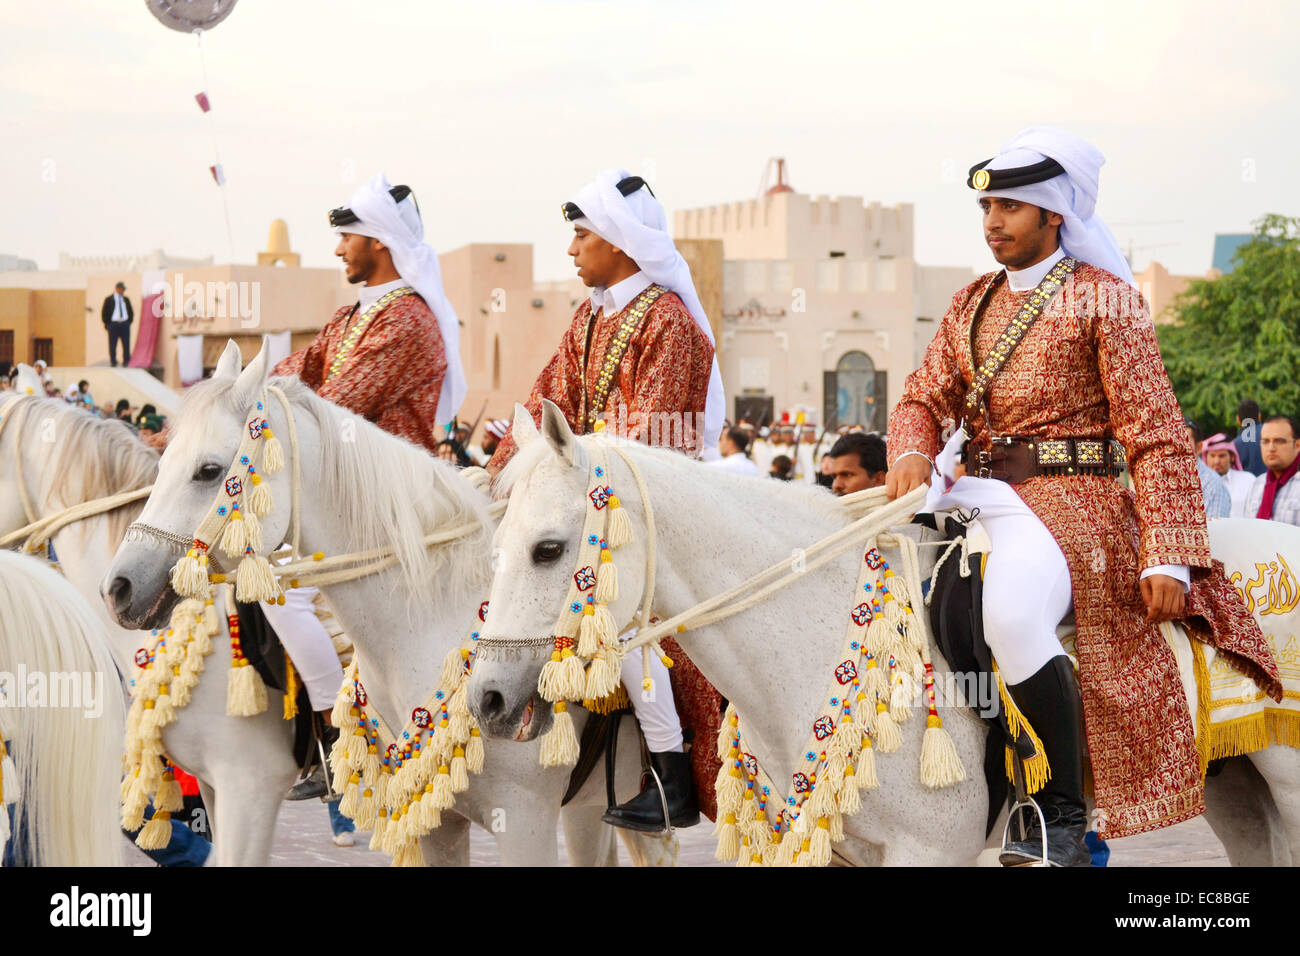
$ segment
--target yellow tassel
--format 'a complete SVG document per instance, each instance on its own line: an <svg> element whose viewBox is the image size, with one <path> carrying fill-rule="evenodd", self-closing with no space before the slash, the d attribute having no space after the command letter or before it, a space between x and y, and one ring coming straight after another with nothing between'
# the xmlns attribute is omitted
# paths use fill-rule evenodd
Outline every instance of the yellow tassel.
<svg viewBox="0 0 1300 956"><path fill-rule="evenodd" d="M609 512L608 516L609 526L607 539L610 547L615 549L624 547L633 540L633 531L630 519L620 500L617 496L611 495L608 502Z"/></svg>
<svg viewBox="0 0 1300 956"><path fill-rule="evenodd" d="M871 739L864 734L854 778L857 783L859 790L873 790L879 788L879 783L874 756L874 749Z"/></svg>
<svg viewBox="0 0 1300 956"><path fill-rule="evenodd" d="M451 785L453 793L461 793L468 789L469 783L467 761L464 748L456 745L450 767Z"/></svg>
<svg viewBox="0 0 1300 956"><path fill-rule="evenodd" d="M921 780L926 787L937 788L953 785L966 779L966 773L951 737L944 728L942 720L937 714L927 716L927 727L923 736L921 759Z"/></svg>
<svg viewBox="0 0 1300 956"><path fill-rule="evenodd" d="M242 661L242 666L231 667L227 690L227 716L252 716L263 712L267 706L267 693L265 685L260 675L254 667L246 661Z"/></svg>
<svg viewBox="0 0 1300 956"><path fill-rule="evenodd" d="M155 810L177 813L183 810L183 797L179 784L169 767L164 775L154 799Z"/></svg>
<svg viewBox="0 0 1300 956"><path fill-rule="evenodd" d="M207 573L208 559L206 553L200 554L199 550L191 548L175 565L171 573L172 588L182 597L204 599L210 594L211 588Z"/></svg>
<svg viewBox="0 0 1300 956"><path fill-rule="evenodd" d="M276 473L283 469L285 463L283 450L281 444L269 427L264 427L262 433L262 439L265 445L264 450L263 471L270 475Z"/></svg>
<svg viewBox="0 0 1300 956"><path fill-rule="evenodd" d="M610 549L602 549L594 595L598 603L607 605L612 603L618 598L618 585L617 570L613 562Z"/></svg>
<svg viewBox="0 0 1300 956"><path fill-rule="evenodd" d="M818 818L816 826L813 830L808 842L807 853L801 853L801 865L820 867L829 865L831 858L831 845L830 822L826 815ZM807 863L803 861L807 856Z"/></svg>
<svg viewBox="0 0 1300 956"><path fill-rule="evenodd" d="M298 712L297 698L298 692L298 681L296 672L291 660L286 656L286 686L283 699L283 719L290 720L297 716Z"/></svg>
<svg viewBox="0 0 1300 956"><path fill-rule="evenodd" d="M403 843L394 859L394 866L401 867L424 867L424 862L422 852L416 840L412 839Z"/></svg>
<svg viewBox="0 0 1300 956"><path fill-rule="evenodd" d="M272 497L268 485L262 480L260 475L254 474L250 478L251 487L247 491L246 500L249 512L259 518L265 518L269 513L272 506Z"/></svg>
<svg viewBox="0 0 1300 956"><path fill-rule="evenodd" d="M438 772L433 784L433 793L434 805L438 810L450 809L454 804L454 797L450 767L444 763L438 768Z"/></svg>
<svg viewBox="0 0 1300 956"><path fill-rule="evenodd" d="M901 748L901 732L891 716L888 707L881 700L877 705L877 713L874 728L875 743L882 753L891 753Z"/></svg>
<svg viewBox="0 0 1300 956"><path fill-rule="evenodd" d="M1035 731L1012 700L995 661L994 672L998 686L1001 704L1012 736L1017 738L1023 730L1030 737L1035 753L1027 760L1023 761L1026 791L1030 794L1036 793L1050 780L1051 772L1043 744ZM1008 780L1014 780L1014 764L1016 757L1012 748L1008 746L1005 753L1005 769Z"/></svg>
<svg viewBox="0 0 1300 956"><path fill-rule="evenodd" d="M481 773L483 768L484 752L481 730L476 726L471 726L469 739L466 749L467 770L472 773Z"/></svg>
<svg viewBox="0 0 1300 956"><path fill-rule="evenodd" d="M165 848L171 840L172 830L169 811L157 810L150 821L142 828L135 842L141 849L150 850L160 850Z"/></svg>
<svg viewBox="0 0 1300 956"><path fill-rule="evenodd" d="M736 815L730 812L725 814L715 854L715 858L721 861L735 861L741 853L741 844L736 822Z"/></svg>
<svg viewBox="0 0 1300 956"><path fill-rule="evenodd" d="M275 602L280 592L270 565L265 557L249 553L240 562L237 573L236 596L240 602L250 603L256 601Z"/></svg>
<svg viewBox="0 0 1300 956"><path fill-rule="evenodd" d="M836 806L842 815L852 815L858 812L861 807L860 790L856 780L856 773L854 765L850 763L845 767L842 785L836 794Z"/></svg>
<svg viewBox="0 0 1300 956"><path fill-rule="evenodd" d="M554 707L553 726L541 740L540 763L543 767L560 766L571 766L577 761L579 750L578 743L572 719L567 712L567 704L563 701L556 701Z"/></svg>

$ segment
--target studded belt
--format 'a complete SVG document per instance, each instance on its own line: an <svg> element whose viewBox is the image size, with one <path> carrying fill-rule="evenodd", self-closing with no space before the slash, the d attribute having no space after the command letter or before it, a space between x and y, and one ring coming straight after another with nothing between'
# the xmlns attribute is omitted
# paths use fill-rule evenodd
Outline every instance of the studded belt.
<svg viewBox="0 0 1300 956"><path fill-rule="evenodd" d="M1123 446L1115 440L1096 438L1043 439L1031 437L995 436L988 450L979 451L968 464L969 473L977 477L994 479L1016 484L1034 477L1051 476L1095 475L1114 478L1124 469L1126 461Z"/></svg>

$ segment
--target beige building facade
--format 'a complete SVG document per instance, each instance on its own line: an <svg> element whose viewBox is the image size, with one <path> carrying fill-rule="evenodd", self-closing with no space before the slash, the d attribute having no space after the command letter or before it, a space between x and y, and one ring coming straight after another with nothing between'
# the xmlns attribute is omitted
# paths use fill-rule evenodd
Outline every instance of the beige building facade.
<svg viewBox="0 0 1300 956"><path fill-rule="evenodd" d="M794 420L799 411L818 426L856 424L883 432L887 416L956 291L976 277L970 269L926 267L915 263L913 207L909 204L886 206L854 196L815 197L781 186L756 199L676 212L674 225L679 244L704 239L720 240L723 254L719 355L730 420Z"/></svg>

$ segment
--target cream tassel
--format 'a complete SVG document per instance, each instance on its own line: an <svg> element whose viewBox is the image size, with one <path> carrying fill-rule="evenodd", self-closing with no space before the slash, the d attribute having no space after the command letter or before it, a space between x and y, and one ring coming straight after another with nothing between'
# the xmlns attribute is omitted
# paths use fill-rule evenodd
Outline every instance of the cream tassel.
<svg viewBox="0 0 1300 956"><path fill-rule="evenodd" d="M259 518L263 518L268 515L272 507L272 496L266 483L262 480L260 475L254 474L250 477L250 485L246 498L249 512Z"/></svg>
<svg viewBox="0 0 1300 956"><path fill-rule="evenodd" d="M863 683L862 692L866 694L869 700L877 696L886 696L889 692L889 677L874 657L867 662L865 678ZM858 719L864 723L870 723L870 717L864 718L859 714Z"/></svg>
<svg viewBox="0 0 1300 956"><path fill-rule="evenodd" d="M617 549L629 544L633 538L633 532L630 519L620 500L617 496L611 495L608 501L609 512L608 517L608 542L611 548Z"/></svg>
<svg viewBox="0 0 1300 956"><path fill-rule="evenodd" d="M285 462L283 448L269 427L264 427L262 431L262 439L264 443L264 451L263 470L269 474L274 474L283 469Z"/></svg>
<svg viewBox="0 0 1300 956"><path fill-rule="evenodd" d="M849 763L845 768L842 785L836 795L836 806L842 815L852 815L858 812L861 807L860 789L856 781L856 772L853 764Z"/></svg>
<svg viewBox="0 0 1300 956"><path fill-rule="evenodd" d="M471 725L470 735L466 750L467 769L472 773L477 774L482 772L484 760L484 749L481 732L477 726Z"/></svg>
<svg viewBox="0 0 1300 956"><path fill-rule="evenodd" d="M339 805L339 812L352 819L357 816L360 793L360 775L354 771L350 774Z"/></svg>
<svg viewBox="0 0 1300 956"><path fill-rule="evenodd" d="M362 792L358 803L357 814L355 818L357 828L368 831L374 827L376 820L376 803L373 789L367 786Z"/></svg>
<svg viewBox="0 0 1300 956"><path fill-rule="evenodd" d="M921 759L921 779L925 786L935 788L948 786L966 780L966 773L951 737L944 728L942 720L937 714L930 714L927 718L927 727L923 736Z"/></svg>
<svg viewBox="0 0 1300 956"><path fill-rule="evenodd" d="M885 660L897 635L894 625L888 621L883 613L877 613L873 618L867 629L865 644L868 651L878 660Z"/></svg>
<svg viewBox="0 0 1300 956"><path fill-rule="evenodd" d="M540 763L543 767L558 766L570 766L577 762L579 748L575 730L571 716L567 712L567 705L565 701L556 701L554 707L553 726L541 740Z"/></svg>
<svg viewBox="0 0 1300 956"><path fill-rule="evenodd" d="M220 539L220 547L229 557L237 558L243 555L248 545L248 535L245 521L242 514L237 505L234 505L229 519Z"/></svg>
<svg viewBox="0 0 1300 956"><path fill-rule="evenodd" d="M608 548L603 548L601 553L596 586L594 593L595 598L598 603L607 605L613 603L618 597L618 583L617 570L612 560L612 556Z"/></svg>
<svg viewBox="0 0 1300 956"><path fill-rule="evenodd" d="M454 795L450 767L444 764L439 767L433 786L433 794L434 806L439 810L450 809L454 804Z"/></svg>
<svg viewBox="0 0 1300 956"><path fill-rule="evenodd" d="M854 778L857 783L859 790L872 790L877 789L879 785L874 756L874 748L871 738L864 733Z"/></svg>
<svg viewBox="0 0 1300 956"><path fill-rule="evenodd" d="M468 769L464 746L455 746L450 768L452 793L460 793L466 791L469 786Z"/></svg>
<svg viewBox="0 0 1300 956"><path fill-rule="evenodd" d="M247 548L256 553L261 553L263 549L263 539L261 523L251 511L244 515L242 523L245 527Z"/></svg>
<svg viewBox="0 0 1300 956"><path fill-rule="evenodd" d="M719 730L716 741L718 758L725 761L737 742L738 730L738 715L733 704L729 703Z"/></svg>
<svg viewBox="0 0 1300 956"><path fill-rule="evenodd" d="M440 687L444 689L455 688L461 681L465 672L465 662L468 656L468 649L458 647L449 652L444 659L440 676Z"/></svg>
<svg viewBox="0 0 1300 956"><path fill-rule="evenodd" d="M237 574L236 595L240 602L250 603L256 601L275 602L280 592L273 572L266 558L252 553L246 553L239 565Z"/></svg>
<svg viewBox="0 0 1300 956"><path fill-rule="evenodd" d="M890 715L888 706L881 700L877 705L877 713L874 728L875 741L882 753L892 753L901 747L901 733L896 723Z"/></svg>
<svg viewBox="0 0 1300 956"><path fill-rule="evenodd" d="M595 606L589 603L584 606L578 631L578 655L585 659L591 659L600 648L600 636L596 630L595 611Z"/></svg>
<svg viewBox="0 0 1300 956"><path fill-rule="evenodd" d="M580 697L595 700L601 699L615 692L618 688L621 662L617 662L616 651L599 650L587 669L585 692ZM615 658L614 663L609 659Z"/></svg>
<svg viewBox="0 0 1300 956"><path fill-rule="evenodd" d="M715 858L721 861L735 861L741 854L741 843L736 823L736 815L732 812L726 812L720 830L717 848L715 852Z"/></svg>
<svg viewBox="0 0 1300 956"><path fill-rule="evenodd" d="M394 859L394 866L401 867L420 867L424 866L423 856L417 840L409 838L400 848Z"/></svg>
<svg viewBox="0 0 1300 956"><path fill-rule="evenodd" d="M549 661L544 665L539 680L539 691L544 699L551 702L562 700L581 700L586 692L586 679L581 658L576 655L571 647L566 646L561 650L553 650Z"/></svg>
<svg viewBox="0 0 1300 956"><path fill-rule="evenodd" d="M183 796L179 784L170 768L164 774L154 799L155 810L165 811L172 813L182 812L183 808Z"/></svg>
<svg viewBox="0 0 1300 956"><path fill-rule="evenodd" d="M205 600L202 615L202 619L203 627L208 635L217 633L220 629L220 624L213 599L210 597Z"/></svg>
<svg viewBox="0 0 1300 956"><path fill-rule="evenodd" d="M915 682L900 670L895 673L890 699L890 714L893 720L897 723L905 722L911 715L911 709L914 702L917 689Z"/></svg>
<svg viewBox="0 0 1300 956"><path fill-rule="evenodd" d="M802 856L808 856L807 866L826 867L831 861L831 843L830 822L827 816L820 816L809 839L809 851L805 854L801 854L801 865L803 861Z"/></svg>
<svg viewBox="0 0 1300 956"><path fill-rule="evenodd" d="M201 599L207 597L211 589L211 585L208 579L208 558L206 553L192 548L177 563L171 571L171 581L173 589L183 597L197 598Z"/></svg>
<svg viewBox="0 0 1300 956"><path fill-rule="evenodd" d="M166 847L171 840L172 830L169 812L164 810L156 810L152 818L141 830L135 841L137 846L146 850L160 850Z"/></svg>
<svg viewBox="0 0 1300 956"><path fill-rule="evenodd" d="M254 667L245 661L242 666L232 667L229 674L227 701L227 714L231 716L253 716L266 710L268 704L266 687L260 675Z"/></svg>
<svg viewBox="0 0 1300 956"><path fill-rule="evenodd" d="M608 650L616 646L618 630L614 617L605 604L597 603L595 607L594 618L595 635L601 647Z"/></svg>
<svg viewBox="0 0 1300 956"><path fill-rule="evenodd" d="M378 806L376 810L376 817L373 826L373 831L371 839L369 843L369 849L376 852L382 852L385 832L388 822L388 812L385 806Z"/></svg>

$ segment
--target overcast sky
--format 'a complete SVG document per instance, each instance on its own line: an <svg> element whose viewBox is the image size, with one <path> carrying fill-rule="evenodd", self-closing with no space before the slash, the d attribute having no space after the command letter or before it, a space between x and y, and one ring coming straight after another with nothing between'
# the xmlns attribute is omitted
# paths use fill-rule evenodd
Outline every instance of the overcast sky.
<svg viewBox="0 0 1300 956"><path fill-rule="evenodd" d="M288 220L293 245L313 267L334 263L325 213L377 170L416 188L430 241L442 252L472 241L533 242L539 280L568 277L567 234L557 206L598 169L618 164L645 174L670 210L753 197L768 156L785 156L798 191L916 204L916 256L922 264L990 267L964 171L1028 124L1064 125L1095 142L1106 155L1098 209L1141 267L1154 257L1177 272L1200 274L1209 266L1214 232L1244 231L1265 211L1300 214L1299 5L1267 2L1076 3L969 2L807 3L550 0L466 3L435 0L243 0L199 45L153 20L142 0L48 0L0 6L0 180L5 186L0 249L55 268L59 252L102 256L162 249L173 255L232 258L220 193L207 172L220 152L236 262L252 262L274 217ZM192 97L206 87L214 108L205 117Z"/></svg>

